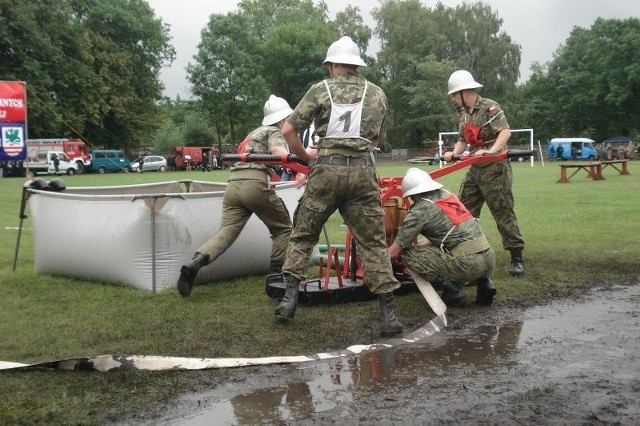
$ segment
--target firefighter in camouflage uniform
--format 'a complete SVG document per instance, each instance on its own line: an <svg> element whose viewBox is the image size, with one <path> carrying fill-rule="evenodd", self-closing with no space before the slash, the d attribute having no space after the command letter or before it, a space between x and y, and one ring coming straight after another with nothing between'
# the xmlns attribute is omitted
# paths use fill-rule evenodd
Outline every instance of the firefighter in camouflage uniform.
<svg viewBox="0 0 640 426"><path fill-rule="evenodd" d="M339 211L357 244L365 273L365 283L372 292L378 296L382 321L381 336L391 336L402 332L403 328L393 310L393 291L400 286L393 274L385 237L383 213L373 154L383 135L388 106L386 95L381 89L358 74L358 66L367 66L360 56L359 47L347 35L329 46L325 62L331 77L311 86L284 125L283 133L293 154L309 162L310 170L305 190L294 214L293 229L283 269L286 291L275 312L276 316L286 319L293 318L296 310L300 282L306 279L309 257L318 240L324 224L335 211ZM316 133L320 138L316 153L310 155L301 144L298 134L312 123L315 125Z"/></svg>
<svg viewBox="0 0 640 426"><path fill-rule="evenodd" d="M181 296L188 296L199 269L214 261L226 251L235 241L254 212L268 228L272 241L269 277L280 273L292 227L289 213L284 202L270 185L270 180L273 170L271 166L249 162L238 162L232 167L223 198L223 208L219 230L211 239L198 248L191 262L182 266L177 285ZM281 132L282 126L292 110L285 99L271 95L264 106L264 118L261 126L250 133L241 144L239 149L244 153L259 154L288 155L286 143Z"/></svg>
<svg viewBox="0 0 640 426"><path fill-rule="evenodd" d="M512 170L510 160L506 159L492 162L473 164L465 176L459 194L460 200L476 218L480 217L481 209L485 201L496 222L497 228L501 235L503 248L511 253L509 272L512 276L522 276L525 270L523 256L524 242L518 224L514 208L514 200L512 190ZM505 149L511 134L508 122L498 103L490 99L482 98L475 90L482 87L467 70L459 70L451 74L448 83L448 92L454 102L460 109L460 122L458 140L452 152L448 152L443 155L444 161L451 161L453 155L461 155L482 156L486 154L500 153ZM470 153L464 152L468 144L471 148Z"/></svg>
<svg viewBox="0 0 640 426"><path fill-rule="evenodd" d="M442 300L448 306L460 306L464 304L463 286L465 282L475 282L477 286L476 305L491 305L497 290L489 278L495 264L495 254L478 222L455 195L442 188L442 184L434 181L428 173L417 168L410 168L403 179L402 184L403 197L410 197L413 203L388 250L392 259L398 258L406 266L433 284L436 290L442 290ZM421 234L426 238L425 242L414 243Z"/></svg>

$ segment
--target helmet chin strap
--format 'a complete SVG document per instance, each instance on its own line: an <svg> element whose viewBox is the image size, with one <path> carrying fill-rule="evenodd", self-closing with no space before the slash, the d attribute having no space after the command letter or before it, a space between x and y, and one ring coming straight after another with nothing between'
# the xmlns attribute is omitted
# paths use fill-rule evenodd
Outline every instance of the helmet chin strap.
<svg viewBox="0 0 640 426"><path fill-rule="evenodd" d="M463 91L462 89L459 93L461 98L462 108L463 106L464 110L468 110L468 106L466 104L464 97Z"/></svg>

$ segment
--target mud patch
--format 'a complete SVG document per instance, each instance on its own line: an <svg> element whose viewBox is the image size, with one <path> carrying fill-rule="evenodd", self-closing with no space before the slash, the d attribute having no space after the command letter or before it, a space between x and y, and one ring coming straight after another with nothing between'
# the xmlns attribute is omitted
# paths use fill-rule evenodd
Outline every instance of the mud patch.
<svg viewBox="0 0 640 426"><path fill-rule="evenodd" d="M255 367L235 371L228 380L208 390L183 396L159 416L145 417L155 424L199 425L220 424L365 423L510 424L514 423L611 424L638 424L640 420L640 338L640 286L637 281L633 285L596 288L579 301L558 301L545 306L526 309L512 308L485 309L451 320L449 327L422 343L333 360L302 364Z"/></svg>

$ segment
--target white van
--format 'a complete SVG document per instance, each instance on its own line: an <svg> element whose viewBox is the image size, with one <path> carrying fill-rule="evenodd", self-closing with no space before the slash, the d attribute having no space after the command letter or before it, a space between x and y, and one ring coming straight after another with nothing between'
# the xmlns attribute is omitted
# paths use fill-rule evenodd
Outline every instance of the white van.
<svg viewBox="0 0 640 426"><path fill-rule="evenodd" d="M36 174L41 173L56 174L54 159L54 155L58 160L58 174L75 175L79 170L78 165L70 160L64 152L58 151L48 151L44 152L39 152L36 157L29 162L29 169Z"/></svg>

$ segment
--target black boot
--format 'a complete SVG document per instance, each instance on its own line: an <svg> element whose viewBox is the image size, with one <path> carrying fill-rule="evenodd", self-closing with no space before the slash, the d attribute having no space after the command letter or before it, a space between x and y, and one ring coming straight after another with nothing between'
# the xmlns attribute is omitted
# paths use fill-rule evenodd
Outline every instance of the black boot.
<svg viewBox="0 0 640 426"><path fill-rule="evenodd" d="M463 283L461 283L449 280L445 280L443 292L442 297L442 301L449 307L459 307L464 305Z"/></svg>
<svg viewBox="0 0 640 426"><path fill-rule="evenodd" d="M270 268L268 274L266 278L266 284L265 289L268 296L272 298L281 299L284 295L285 290L283 277L282 272L283 261L276 260L272 260L270 264Z"/></svg>
<svg viewBox="0 0 640 426"><path fill-rule="evenodd" d="M294 318L298 300L300 280L292 276L288 275L284 277L284 281L286 288L284 295L279 304L274 311L276 316L283 319L290 319Z"/></svg>
<svg viewBox="0 0 640 426"><path fill-rule="evenodd" d="M380 334L383 337L390 337L402 333L403 327L401 323L397 319L394 312L393 303L393 295L392 291L387 293L382 293L378 294L378 298L379 302L381 319Z"/></svg>
<svg viewBox="0 0 640 426"><path fill-rule="evenodd" d="M431 282L433 288L437 291L441 291L444 289L444 285L450 281L440 276L439 275L436 279Z"/></svg>
<svg viewBox="0 0 640 426"><path fill-rule="evenodd" d="M272 260L271 259L270 264L269 274L281 274L284 261L280 260Z"/></svg>
<svg viewBox="0 0 640 426"><path fill-rule="evenodd" d="M204 267L208 264L209 256L205 254L197 253L197 251L191 261L191 262L181 267L180 275L177 284L178 289L180 294L185 297L189 296L195 279L200 268Z"/></svg>
<svg viewBox="0 0 640 426"><path fill-rule="evenodd" d="M524 275L525 269L524 262L522 254L522 250L511 250L511 260L509 270L510 276L518 277Z"/></svg>
<svg viewBox="0 0 640 426"><path fill-rule="evenodd" d="M476 305L490 306L492 305L493 299L497 291L496 287L488 277L484 277L477 280L477 296L475 302Z"/></svg>

